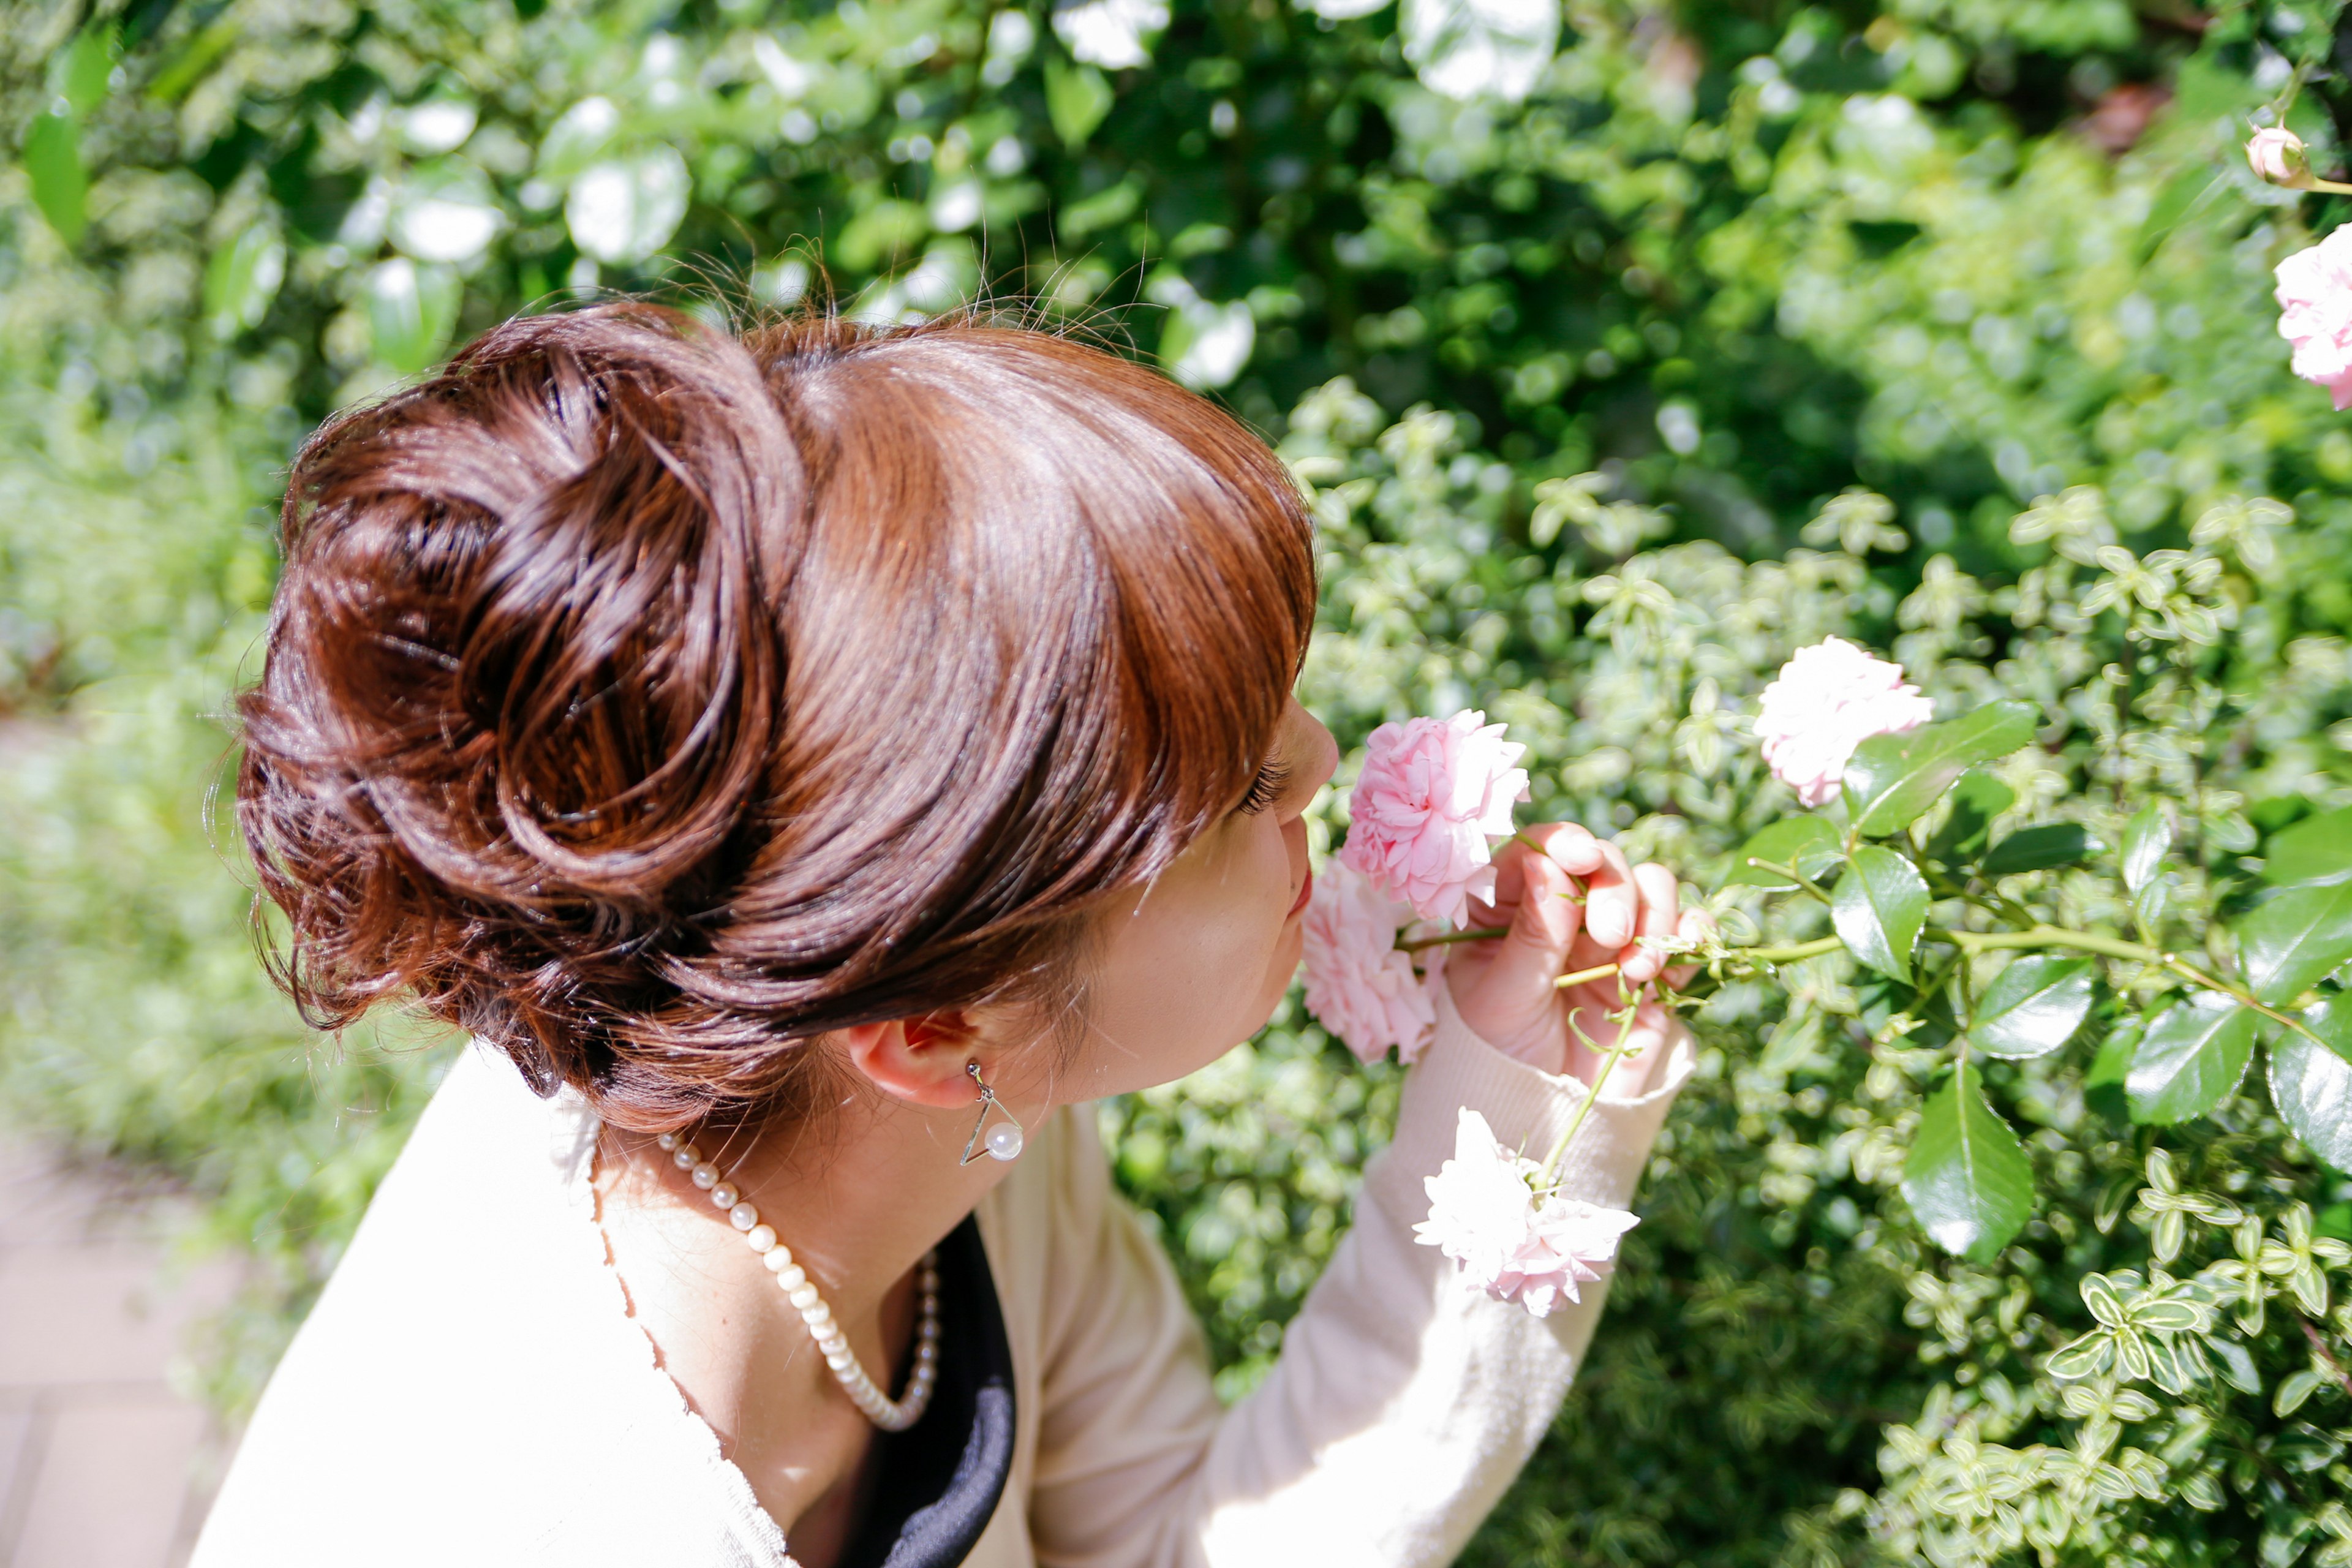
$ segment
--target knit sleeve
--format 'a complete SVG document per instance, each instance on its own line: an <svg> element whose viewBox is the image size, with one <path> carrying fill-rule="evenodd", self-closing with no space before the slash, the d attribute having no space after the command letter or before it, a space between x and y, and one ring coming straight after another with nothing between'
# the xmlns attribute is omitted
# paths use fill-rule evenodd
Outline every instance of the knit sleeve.
<svg viewBox="0 0 2352 1568"><path fill-rule="evenodd" d="M1451 1562L1517 1474L1552 1419L1589 1343L1602 1306L1603 1288L1544 1320L1465 1288L1436 1248L1416 1245L1412 1228L1429 1210L1423 1183L1452 1154L1458 1107L1480 1110L1506 1147L1547 1148L1586 1097L1584 1085L1504 1057L1465 1028L1440 989L1437 1037L1406 1082L1395 1140L1367 1169L1350 1230L1286 1334L1281 1356L1259 1387L1228 1411L1217 1408L1199 1332L1168 1262L1138 1216L1110 1192L1099 1146L1088 1142L1061 1191L1031 1529L1039 1562L1060 1568L1293 1568L1300 1563L1343 1563L1361 1568L1432 1568ZM1674 1097L1694 1068L1694 1049L1679 1024L1643 1083L1610 1083L1579 1135L1561 1173L1567 1195L1624 1206Z"/></svg>

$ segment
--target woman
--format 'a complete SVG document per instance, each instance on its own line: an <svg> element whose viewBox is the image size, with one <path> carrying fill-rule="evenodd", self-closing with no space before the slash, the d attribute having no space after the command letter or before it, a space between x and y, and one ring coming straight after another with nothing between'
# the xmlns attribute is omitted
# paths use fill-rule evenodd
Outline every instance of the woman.
<svg viewBox="0 0 2352 1568"><path fill-rule="evenodd" d="M814 317L735 337L667 310L614 305L507 324L423 385L325 426L294 465L264 675L245 699L239 816L290 938L277 972L323 1028L402 998L471 1035L262 1400L196 1554L201 1568L298 1564L1425 1564L1455 1553L1544 1432L1593 1329L1600 1292L1548 1321L1471 1292L1410 1231L1466 1103L1506 1141L1543 1147L1583 1098L1556 974L1614 958L1645 980L1657 962L1636 940L1675 929L1675 879L1568 826L1504 852L1489 942L1454 950L1435 1041L1408 1080L1394 1143L1366 1173L1354 1224L1257 1391L1221 1411L1197 1331L1157 1241L1112 1192L1087 1100L1173 1080L1255 1032L1290 982L1310 882L1302 812L1336 765L1332 738L1288 696L1314 613L1311 524L1277 459L1231 417L1145 369L1059 338L965 321L883 331ZM1653 1007L1570 1157L1570 1194L1622 1205L1691 1055Z"/></svg>

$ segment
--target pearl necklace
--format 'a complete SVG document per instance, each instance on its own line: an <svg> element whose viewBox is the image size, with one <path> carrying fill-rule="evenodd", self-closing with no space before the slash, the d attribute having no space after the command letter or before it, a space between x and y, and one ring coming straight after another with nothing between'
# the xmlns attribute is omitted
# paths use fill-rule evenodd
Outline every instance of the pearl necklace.
<svg viewBox="0 0 2352 1568"><path fill-rule="evenodd" d="M769 1269L803 1320L831 1370L853 1403L877 1426L892 1433L910 1427L924 1413L936 1384L940 1337L939 1283L936 1249L924 1255L919 1269L920 1312L915 1362L904 1396L894 1403L865 1372L827 1306L772 1226L762 1222L757 1210L699 1150L676 1133L662 1133L656 1142L727 1217Z"/></svg>

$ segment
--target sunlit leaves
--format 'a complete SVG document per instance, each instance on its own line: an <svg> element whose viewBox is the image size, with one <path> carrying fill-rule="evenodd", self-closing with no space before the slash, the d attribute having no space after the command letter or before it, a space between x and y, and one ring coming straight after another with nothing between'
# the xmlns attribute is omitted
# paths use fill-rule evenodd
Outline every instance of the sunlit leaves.
<svg viewBox="0 0 2352 1568"><path fill-rule="evenodd" d="M2275 883L2307 885L2352 879L2352 806L2308 818L2274 835L2264 847L2263 879Z"/></svg>
<svg viewBox="0 0 2352 1568"><path fill-rule="evenodd" d="M1972 863L1986 850L1991 822L2015 804L2016 793L2008 785L1986 772L1973 769L1962 774L1951 789L1951 809L1927 846L1928 856L1948 866Z"/></svg>
<svg viewBox="0 0 2352 1568"><path fill-rule="evenodd" d="M216 337L229 339L261 323L283 279L287 257L285 243L273 228L258 226L243 230L215 251L205 278L204 299L208 325Z"/></svg>
<svg viewBox="0 0 2352 1568"><path fill-rule="evenodd" d="M2255 1040L2257 1015L2248 1008L2207 992L2176 1002L2151 1024L2137 1048L2126 1083L2133 1121L2167 1125L2206 1113L2234 1089L2245 1072Z"/></svg>
<svg viewBox="0 0 2352 1568"><path fill-rule="evenodd" d="M2263 1000L2275 1004L2289 1002L2352 957L2352 880L2288 888L2236 923L2241 960L2250 988Z"/></svg>
<svg viewBox="0 0 2352 1568"><path fill-rule="evenodd" d="M438 357L455 328L461 287L455 274L446 268L418 265L405 258L394 258L374 267L364 278L364 297L373 353L378 362L400 373L412 373L422 369Z"/></svg>
<svg viewBox="0 0 2352 1568"><path fill-rule="evenodd" d="M602 262L623 265L646 259L666 245L687 213L692 179L682 157L671 147L652 147L625 157L593 163L574 176L563 208L567 228L582 252Z"/></svg>
<svg viewBox="0 0 2352 1568"><path fill-rule="evenodd" d="M2121 848L2120 871L2126 891L2137 894L2154 883L2173 837L2170 819L2160 801L2149 800L2134 814L2126 829Z"/></svg>
<svg viewBox="0 0 2352 1568"><path fill-rule="evenodd" d="M2010 755L2032 741L2039 716L2034 705L2011 699L1990 702L1959 718L1927 726L1905 735L1885 735L1864 742L1845 766L1844 794L1858 833L1880 837L1900 830L1933 806L1971 765Z"/></svg>
<svg viewBox="0 0 2352 1568"><path fill-rule="evenodd" d="M2098 1326L2052 1353L2045 1364L2050 1375L2068 1382L2112 1374L2128 1381L2152 1381L2167 1393L2179 1394L2210 1372L2197 1337L2211 1328L2214 1311L2210 1304L2176 1285L2146 1285L2135 1272L2125 1271L2113 1275L2094 1272L2084 1277L2079 1289Z"/></svg>
<svg viewBox="0 0 2352 1568"><path fill-rule="evenodd" d="M1083 147L1108 112L1116 96L1101 72L1089 65L1071 66L1050 58L1044 68L1045 100L1050 124L1064 144L1074 152Z"/></svg>
<svg viewBox="0 0 2352 1568"><path fill-rule="evenodd" d="M68 246L79 243L86 227L88 180L79 152L79 119L73 114L50 111L37 116L26 134L21 158L37 207Z"/></svg>
<svg viewBox="0 0 2352 1568"><path fill-rule="evenodd" d="M1863 846L1853 853L1845 873L1832 894L1832 917L1839 937L1863 963L1896 980L1908 980L1911 973L1911 959L1928 906L1928 890L1916 866L1895 852L1877 846Z"/></svg>
<svg viewBox="0 0 2352 1568"><path fill-rule="evenodd" d="M2325 1046L2292 1030L2279 1029L2269 1045L2269 1079L2273 1102L2294 1132L2323 1160L2338 1170L2352 1171L2352 1007L2331 998L2303 1012L2300 1019Z"/></svg>
<svg viewBox="0 0 2352 1568"><path fill-rule="evenodd" d="M1981 1261L1998 1253L2022 1226L2032 1209L2032 1169L2017 1137L1983 1100L1974 1067L1960 1062L1945 1086L1927 1102L1903 1171L1902 1192L1929 1237L1947 1252Z"/></svg>
<svg viewBox="0 0 2352 1568"><path fill-rule="evenodd" d="M2095 992L2094 964L2087 958L2030 954L2012 961L1986 988L1977 1003L1967 1032L1976 1047L1990 1056L2019 1058L2039 1057L2061 1048L2073 1037L2089 1014Z"/></svg>

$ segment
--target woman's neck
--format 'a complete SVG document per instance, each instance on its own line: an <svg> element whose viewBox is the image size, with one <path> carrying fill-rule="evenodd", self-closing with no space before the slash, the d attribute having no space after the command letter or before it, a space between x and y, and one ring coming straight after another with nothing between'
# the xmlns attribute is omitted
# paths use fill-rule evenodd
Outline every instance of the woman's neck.
<svg viewBox="0 0 2352 1568"><path fill-rule="evenodd" d="M604 1231L635 1317L655 1344L664 1368L709 1426L807 1568L824 1568L855 1531L857 1481L874 1431L842 1390L758 1254L652 1140L606 1130L600 1146L597 1182ZM915 1321L913 1269L1010 1168L991 1159L958 1166L973 1112L941 1111L884 1100L868 1089L822 1123L696 1135L695 1142L770 1224L825 1300L864 1368L891 1394L898 1393Z"/></svg>

